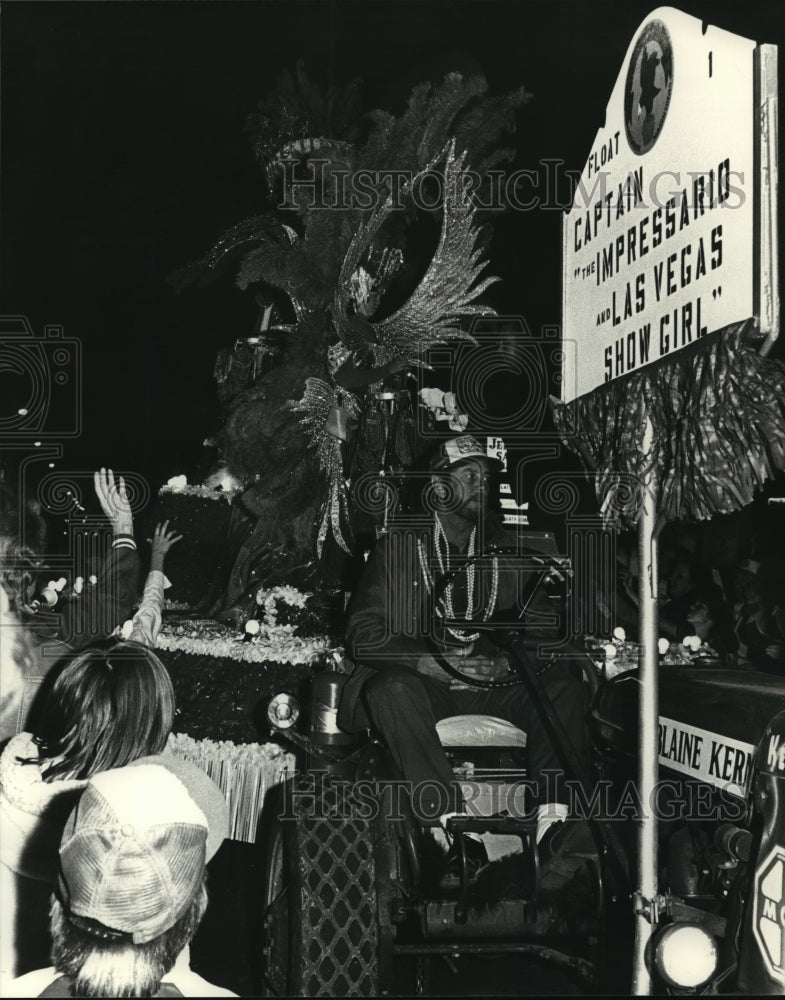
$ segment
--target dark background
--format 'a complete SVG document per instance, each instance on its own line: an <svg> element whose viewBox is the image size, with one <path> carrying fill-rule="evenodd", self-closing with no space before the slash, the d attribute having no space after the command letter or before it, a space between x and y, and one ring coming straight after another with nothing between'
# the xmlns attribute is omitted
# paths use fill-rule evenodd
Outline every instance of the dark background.
<svg viewBox="0 0 785 1000"><path fill-rule="evenodd" d="M630 40L655 3L581 2L277 2L4 3L2 18L2 313L25 313L37 333L53 322L83 343L83 430L66 445L59 469L89 469L104 464L142 474L153 486L192 467L218 418L212 371L216 350L250 333L257 311L252 294L238 292L229 275L213 286L176 295L164 282L170 271L201 254L225 227L261 209L264 182L242 128L281 70L303 59L309 75L326 83L365 78L366 106L401 111L412 84L455 69L484 72L494 93L524 84L535 96L519 115L516 167L535 167L542 158L562 158L567 169L582 169ZM561 212L533 211L499 218L492 248L492 268L504 278L496 305L525 315L532 331L560 321ZM683 10L762 42L784 41L783 5L685 2ZM16 413L15 396L25 387L9 380L2 414Z"/></svg>

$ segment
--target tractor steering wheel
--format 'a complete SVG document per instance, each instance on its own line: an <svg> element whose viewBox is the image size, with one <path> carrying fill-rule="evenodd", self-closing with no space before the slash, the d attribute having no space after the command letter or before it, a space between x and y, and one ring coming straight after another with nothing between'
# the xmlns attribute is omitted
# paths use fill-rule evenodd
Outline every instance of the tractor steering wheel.
<svg viewBox="0 0 785 1000"><path fill-rule="evenodd" d="M554 570L565 575L570 573L569 561L562 557L531 551L523 552L513 547L499 547L468 557L459 568L448 571L434 582L434 599L437 604L447 588L458 575L477 563L500 557L507 559L516 558L526 564L520 567L535 571L522 590L519 601L521 608L517 622L501 622L490 619L486 622L455 618L441 618L443 625L451 629L487 633L493 642L501 648L509 650L514 637L526 628L522 620L533 599L549 572ZM520 673L513 677L497 680L484 680L466 674L447 660L444 649L439 647L432 638L428 637L427 642L432 656L445 671L462 683L483 689L502 689L526 683Z"/></svg>

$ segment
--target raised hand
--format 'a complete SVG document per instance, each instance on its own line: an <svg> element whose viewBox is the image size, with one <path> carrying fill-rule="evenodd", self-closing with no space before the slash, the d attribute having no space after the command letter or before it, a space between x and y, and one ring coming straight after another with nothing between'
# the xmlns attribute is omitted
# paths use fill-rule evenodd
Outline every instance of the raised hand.
<svg viewBox="0 0 785 1000"><path fill-rule="evenodd" d="M183 538L182 534L176 534L175 529L169 530L169 521L168 520L157 524L151 542L151 570L158 570L163 572L164 560L166 555L171 547Z"/></svg>
<svg viewBox="0 0 785 1000"><path fill-rule="evenodd" d="M121 475L116 482L113 472L102 467L99 471L94 472L94 479L95 491L104 513L111 523L115 534L133 534L133 518L124 480Z"/></svg>

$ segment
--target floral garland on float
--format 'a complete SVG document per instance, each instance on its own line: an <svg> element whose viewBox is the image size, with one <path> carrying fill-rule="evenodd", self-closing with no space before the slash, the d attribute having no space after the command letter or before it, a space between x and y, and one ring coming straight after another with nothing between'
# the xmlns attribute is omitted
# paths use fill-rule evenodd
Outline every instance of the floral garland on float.
<svg viewBox="0 0 785 1000"><path fill-rule="evenodd" d="M158 648L168 651L223 658L245 663L261 664L268 663L299 665L316 665L335 646L335 642L324 630L327 623L324 607L320 606L312 592L305 593L290 585L281 585L270 588L261 587L255 593L252 605L245 617L230 623L169 615L163 624L158 640Z"/></svg>
<svg viewBox="0 0 785 1000"><path fill-rule="evenodd" d="M605 678L610 679L619 674L639 667L642 645L627 639L624 627L618 626L613 631L611 639L606 642L593 637L586 637L586 650ZM673 642L662 636L658 641L658 657L660 666L687 666L713 663L719 660L718 654L711 645L703 640L697 635L684 636L681 642Z"/></svg>
<svg viewBox="0 0 785 1000"><path fill-rule="evenodd" d="M187 653L191 655L215 657L259 665L271 663L297 665L314 664L333 647L328 636L301 637L294 634L294 625L270 626L250 618L241 629L212 620L175 618L165 622L158 639L158 648L166 651Z"/></svg>
<svg viewBox="0 0 785 1000"><path fill-rule="evenodd" d="M306 621L305 610L309 600L313 595L309 593L302 593L292 586L277 586L270 589L261 588L257 591L255 599L262 616L262 622L270 629L278 627L294 630L305 625Z"/></svg>
<svg viewBox="0 0 785 1000"><path fill-rule="evenodd" d="M221 500L231 503L234 497L240 491L240 485L232 476L227 475L218 486L194 485L189 485L185 475L178 475L170 478L165 485L160 488L159 495L174 494L184 496L197 497L202 499Z"/></svg>

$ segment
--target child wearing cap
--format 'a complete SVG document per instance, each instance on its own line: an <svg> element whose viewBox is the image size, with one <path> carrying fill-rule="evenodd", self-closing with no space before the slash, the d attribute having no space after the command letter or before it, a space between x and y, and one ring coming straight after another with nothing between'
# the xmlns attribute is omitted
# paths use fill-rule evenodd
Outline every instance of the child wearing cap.
<svg viewBox="0 0 785 1000"><path fill-rule="evenodd" d="M161 754L92 776L66 824L60 847L58 885L51 904L52 966L22 976L5 987L4 997L91 997L236 996L231 991L215 986L188 969L188 946L206 909L205 867L228 831L228 811L220 789L202 771L187 762Z"/></svg>

